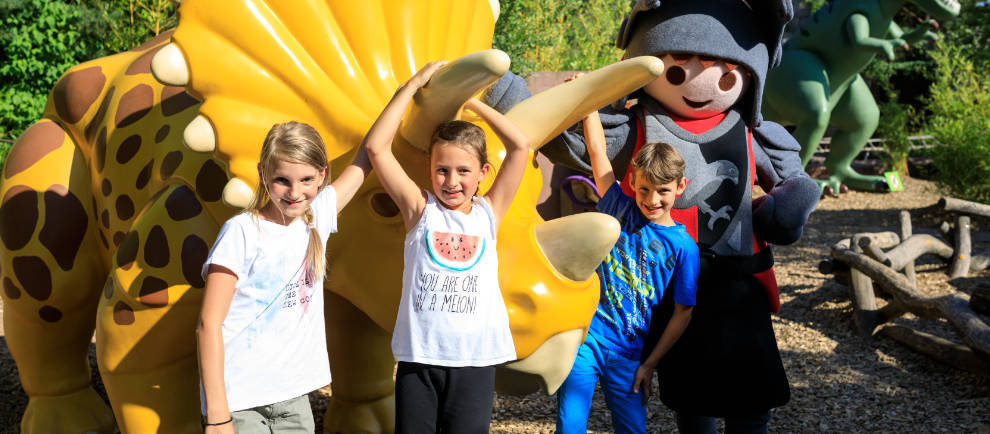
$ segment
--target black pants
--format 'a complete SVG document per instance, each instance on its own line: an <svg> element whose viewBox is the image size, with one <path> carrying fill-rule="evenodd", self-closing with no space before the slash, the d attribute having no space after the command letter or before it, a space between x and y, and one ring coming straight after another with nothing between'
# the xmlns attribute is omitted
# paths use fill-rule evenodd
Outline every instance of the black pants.
<svg viewBox="0 0 990 434"><path fill-rule="evenodd" d="M482 367L446 367L405 362L399 362L396 375L396 433L465 433L469 434L489 432L494 395L494 382L495 370L494 366Z"/></svg>

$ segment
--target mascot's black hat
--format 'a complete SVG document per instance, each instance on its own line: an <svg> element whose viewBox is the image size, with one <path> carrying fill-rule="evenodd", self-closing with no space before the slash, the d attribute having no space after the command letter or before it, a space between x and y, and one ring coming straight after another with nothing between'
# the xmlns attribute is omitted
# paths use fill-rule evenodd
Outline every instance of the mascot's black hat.
<svg viewBox="0 0 990 434"><path fill-rule="evenodd" d="M752 96L752 103L749 107L741 106L744 117L751 126L758 126L762 119L760 114L761 100L767 71L780 63L781 41L785 25L793 16L791 0L638 0L620 28L616 46L626 51L625 58L670 53L689 53L726 59L744 65L752 74L752 86L748 94Z"/></svg>

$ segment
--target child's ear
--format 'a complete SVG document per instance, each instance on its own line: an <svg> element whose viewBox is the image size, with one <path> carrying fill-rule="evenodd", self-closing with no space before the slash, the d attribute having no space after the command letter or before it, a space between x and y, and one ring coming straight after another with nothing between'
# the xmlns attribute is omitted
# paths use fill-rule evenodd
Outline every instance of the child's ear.
<svg viewBox="0 0 990 434"><path fill-rule="evenodd" d="M678 184L676 192L676 195L679 195L684 194L683 193L686 188L687 184L687 180L685 177L681 177L681 178Z"/></svg>
<svg viewBox="0 0 990 434"><path fill-rule="evenodd" d="M481 168L481 172L482 178L488 177L487 176L492 167L490 163L485 163Z"/></svg>

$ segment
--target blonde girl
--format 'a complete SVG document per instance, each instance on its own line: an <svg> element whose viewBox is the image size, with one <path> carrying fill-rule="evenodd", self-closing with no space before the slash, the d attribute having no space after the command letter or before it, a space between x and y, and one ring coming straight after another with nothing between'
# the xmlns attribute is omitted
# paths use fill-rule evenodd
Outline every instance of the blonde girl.
<svg viewBox="0 0 990 434"><path fill-rule="evenodd" d="M353 162L329 186L329 166L325 147L318 133L308 125L296 122L273 125L265 140L258 163L259 182L253 202L244 212L233 217L224 224L203 267L206 280L205 294L197 330L205 432L313 432L315 428L307 393L330 383L330 375L324 325L322 288L325 266L325 246L329 235L337 230L337 215L354 195L371 169L363 148L359 150Z"/></svg>
<svg viewBox="0 0 990 434"><path fill-rule="evenodd" d="M493 170L488 162L484 134L479 127L464 121L443 122L433 135L429 148L429 174L431 191L421 189L400 166L390 147L401 118L413 95L443 66L443 62L429 64L399 88L365 138L368 154L382 185L398 206L407 231L404 254L403 287L392 342L393 354L398 362L396 382L396 432L488 432L493 401L494 365L516 359L505 306L498 286L496 244L497 229L521 181L529 155L528 138L499 112L473 99L464 105L488 123L505 146L505 159L490 188L481 198L476 195L480 183Z"/></svg>

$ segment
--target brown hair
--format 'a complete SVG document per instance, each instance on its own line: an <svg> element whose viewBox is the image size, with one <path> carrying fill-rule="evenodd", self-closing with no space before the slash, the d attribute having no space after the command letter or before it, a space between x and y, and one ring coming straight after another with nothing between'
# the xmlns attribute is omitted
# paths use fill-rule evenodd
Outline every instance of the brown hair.
<svg viewBox="0 0 990 434"><path fill-rule="evenodd" d="M685 168L685 161L671 145L661 142L654 142L644 145L633 158L632 163L634 174L639 170L649 182L655 184L666 184L672 182L679 182L683 176Z"/></svg>
<svg viewBox="0 0 990 434"><path fill-rule="evenodd" d="M260 216L260 210L271 201L265 181L272 178L277 164L281 161L296 162L310 165L320 171L327 169L327 173L319 187L321 189L329 183L330 177L328 159L325 146L318 132L308 124L297 122L288 122L280 124L275 124L269 131L265 139L259 159L261 174L254 198L247 210L255 216ZM326 261L322 241L316 228L312 209L308 208L301 217L308 228L310 236L304 267L305 278L314 283L324 277Z"/></svg>
<svg viewBox="0 0 990 434"><path fill-rule="evenodd" d="M428 149L428 154L432 159L432 152L437 144L453 144L465 147L477 155L481 167L488 163L485 136L483 130L478 126L466 121L458 120L451 120L440 124L436 129L432 135Z"/></svg>

